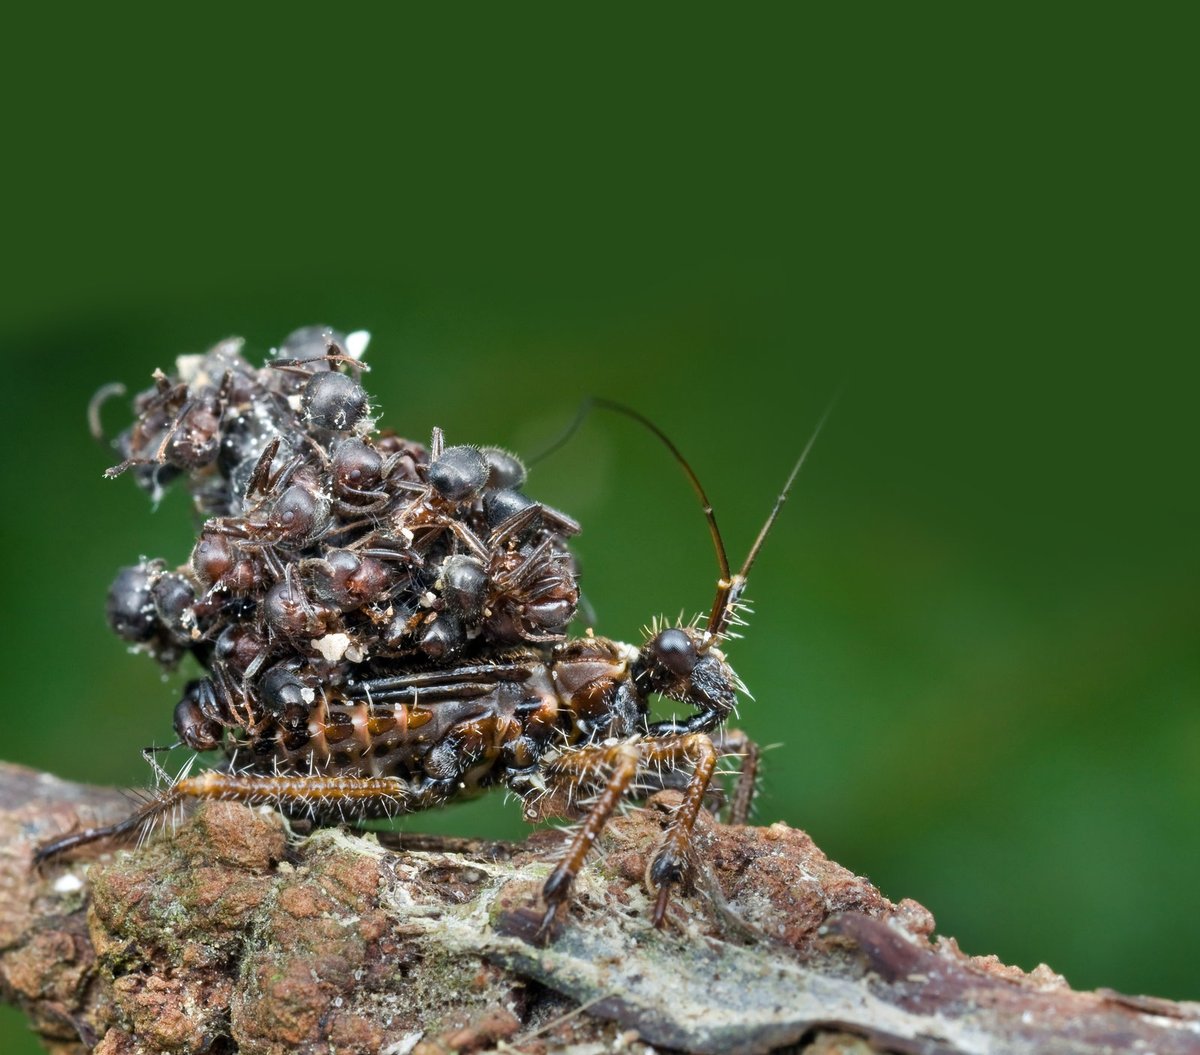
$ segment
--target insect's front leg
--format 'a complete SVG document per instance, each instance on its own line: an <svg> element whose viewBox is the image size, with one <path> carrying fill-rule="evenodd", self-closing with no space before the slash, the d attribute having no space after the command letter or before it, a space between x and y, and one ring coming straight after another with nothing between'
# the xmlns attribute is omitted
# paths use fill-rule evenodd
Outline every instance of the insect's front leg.
<svg viewBox="0 0 1200 1055"><path fill-rule="evenodd" d="M641 763L640 745L627 741L601 746L580 748L566 752L550 764L548 779L573 781L576 788L596 784L604 773L608 775L602 791L583 820L568 849L543 886L542 897L547 907L541 926L543 932L549 928L559 908L568 899L571 886L592 846L634 781Z"/></svg>
<svg viewBox="0 0 1200 1055"><path fill-rule="evenodd" d="M686 873L687 855L696 818L701 808L714 773L719 755L710 737L702 733L692 733L659 740L647 740L640 745L645 763L676 766L684 763L691 768L691 777L683 792L683 800L677 808L661 844L647 869L647 883L658 892L651 920L655 926L661 926L669 899L671 888L682 880Z"/></svg>

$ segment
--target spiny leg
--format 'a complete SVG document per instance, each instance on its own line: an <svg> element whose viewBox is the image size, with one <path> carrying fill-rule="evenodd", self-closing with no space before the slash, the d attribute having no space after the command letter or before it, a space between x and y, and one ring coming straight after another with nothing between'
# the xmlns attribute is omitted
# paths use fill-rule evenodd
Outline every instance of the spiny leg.
<svg viewBox="0 0 1200 1055"><path fill-rule="evenodd" d="M178 798L169 793L159 796L120 822L110 825L87 828L41 845L34 853L33 864L38 866L76 847L100 840L119 837L140 830L178 802Z"/></svg>
<svg viewBox="0 0 1200 1055"><path fill-rule="evenodd" d="M745 825L749 819L755 793L761 749L746 733L735 729L724 729L719 736L713 738L715 746L721 756L736 756L739 760L739 767L728 809L727 822L732 825Z"/></svg>
<svg viewBox="0 0 1200 1055"><path fill-rule="evenodd" d="M740 730L723 730L709 734L720 757L720 764L707 791L704 808L727 824L744 824L748 821L757 787L757 776L760 748ZM636 797L644 798L663 790L683 791L691 779L691 774L686 767L656 767L652 770L645 768L640 770L633 792ZM737 768L725 768L724 764L730 759L736 760ZM728 790L719 778L732 777Z"/></svg>
<svg viewBox="0 0 1200 1055"><path fill-rule="evenodd" d="M630 787L637 774L641 760L640 745L626 741L608 746L581 748L565 754L551 764L550 773L553 777L564 777L584 782L607 771L608 777L604 787L581 824L566 852L543 886L542 897L547 907L541 926L543 932L549 928L560 906L568 897L571 886L592 846Z"/></svg>
<svg viewBox="0 0 1200 1055"><path fill-rule="evenodd" d="M696 817L701 809L719 757L717 749L708 734L694 733L657 740L644 741L640 746L643 759L648 763L689 764L693 772L661 844L647 869L647 882L658 891L652 917L655 926L662 925L672 886L680 882L685 874L687 854Z"/></svg>
<svg viewBox="0 0 1200 1055"><path fill-rule="evenodd" d="M34 862L40 863L81 845L139 830L166 811L187 799L236 801L309 811L318 815L335 815L340 818L387 815L421 808L438 797L435 788L416 788L400 778L314 775L281 775L236 774L208 771L193 777L183 777L156 795L152 802L118 824L86 829L39 847Z"/></svg>
<svg viewBox="0 0 1200 1055"><path fill-rule="evenodd" d="M127 818L114 824L87 828L41 845L34 853L33 862L35 867L76 847L100 840L119 837L134 832L144 833L165 812L180 800L170 792L176 781L162 768L155 755L172 750L179 744L171 745L145 747L141 752L143 759L152 769L158 786L166 790L156 792ZM181 771L180 777L185 777L195 759L194 755Z"/></svg>

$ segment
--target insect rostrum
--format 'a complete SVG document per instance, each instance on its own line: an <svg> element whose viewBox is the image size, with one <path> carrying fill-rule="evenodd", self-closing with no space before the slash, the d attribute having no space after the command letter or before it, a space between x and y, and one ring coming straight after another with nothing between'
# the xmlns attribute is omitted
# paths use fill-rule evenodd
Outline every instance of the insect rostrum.
<svg viewBox="0 0 1200 1055"><path fill-rule="evenodd" d="M85 842L142 828L184 800L211 798L267 804L322 823L416 812L501 785L523 799L529 817L542 816L549 802L581 818L570 845L542 888L548 927L606 822L625 798L670 785L684 794L646 873L657 895L653 921L661 923L671 888L685 877L690 836L722 754L739 754L752 784L754 746L723 726L741 688L720 647L729 634L746 574L782 502L782 496L740 572L731 574L710 508L706 510L722 569L712 613L705 624L655 628L638 648L593 635L566 636L580 596L568 540L580 529L571 518L525 495L525 467L504 450L446 445L438 429L428 447L375 428L361 358L366 338L311 326L293 333L260 369L242 357L240 340L225 340L203 355L185 357L134 399L135 422L115 441L122 459L107 475L129 473L154 497L175 480L190 491L201 527L188 563L178 569L154 559L120 570L108 596L108 620L116 633L169 668L189 653L206 674L186 685L173 722L179 741L197 751L219 752L214 768L177 779L137 814L116 826L72 833L41 849L43 860ZM678 720L650 721L651 697L666 696L691 712ZM740 791L733 810L743 820L750 796Z"/></svg>

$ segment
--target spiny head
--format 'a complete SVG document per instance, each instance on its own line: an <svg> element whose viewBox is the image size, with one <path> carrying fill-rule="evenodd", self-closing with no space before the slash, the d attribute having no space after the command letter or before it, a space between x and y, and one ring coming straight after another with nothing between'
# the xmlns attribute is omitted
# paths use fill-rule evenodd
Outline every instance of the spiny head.
<svg viewBox="0 0 1200 1055"><path fill-rule="evenodd" d="M718 566L718 585L710 614L703 626L651 627L632 667L633 683L644 715L648 698L652 693L694 706L699 712L681 726L694 732L713 728L735 708L737 691L745 692L745 687L729 665L719 646L726 638L735 636L730 627L743 624L738 614L746 608L741 599L749 573L781 509L796 478L837 400L830 403L793 467L771 511L737 573L732 570L711 502L697 475L679 449L660 428L643 415L622 403L596 397L586 402L565 435L538 457L544 457L560 447L577 428L592 406L612 410L641 424L665 445L685 473L700 502L711 535ZM674 723L657 723L661 726L675 727Z"/></svg>
<svg viewBox="0 0 1200 1055"><path fill-rule="evenodd" d="M718 645L732 635L731 626L741 624L738 611L745 608L741 600L749 572L773 526L793 484L833 407L831 403L802 451L739 570L732 572L712 505L695 473L672 442L652 423L630 409L606 401L600 404L619 411L644 424L665 443L686 473L702 505L714 544L720 574L711 612L704 626L653 627L634 667L634 681L643 699L652 693L689 704L702 713L692 720L698 729L721 721L735 708L737 691L746 691Z"/></svg>
<svg viewBox="0 0 1200 1055"><path fill-rule="evenodd" d="M641 649L633 668L634 682L642 698L655 694L690 705L703 712L725 715L732 711L736 703L736 693L740 683L712 635L694 627L675 626L664 629L651 636Z"/></svg>
<svg viewBox="0 0 1200 1055"><path fill-rule="evenodd" d="M719 571L717 590L706 628L699 636L701 652L710 649L713 643L729 636L729 626L739 622L737 613L748 575L788 496L790 490L836 403L836 395L826 409L793 467L767 518L739 570L733 573L712 504L697 475L679 449L661 429L642 414L623 404L605 399L595 398L586 403L581 414L593 405L617 412L643 425L665 445L684 471L701 504L713 543ZM581 417L572 426L570 432L579 424Z"/></svg>

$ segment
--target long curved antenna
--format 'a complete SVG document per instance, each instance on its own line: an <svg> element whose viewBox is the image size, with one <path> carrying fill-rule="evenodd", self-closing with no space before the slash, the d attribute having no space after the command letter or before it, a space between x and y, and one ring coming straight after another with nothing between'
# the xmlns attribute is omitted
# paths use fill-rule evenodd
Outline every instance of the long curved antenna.
<svg viewBox="0 0 1200 1055"><path fill-rule="evenodd" d="M531 465L542 460L562 447L578 430L592 409L596 407L620 413L645 427L665 445L683 469L693 489L699 498L710 532L718 562L721 581L729 580L731 572L726 549L717 523L712 505L698 477L674 442L653 422L639 412L622 403L602 397L592 397L584 400L568 428L549 446L527 461Z"/></svg>
<svg viewBox="0 0 1200 1055"><path fill-rule="evenodd" d="M763 525L740 569L733 577L725 573L719 582L707 628L709 634L716 638L724 634L734 613L749 573L789 494L791 488L821 432L835 407L840 393L831 400L793 467L767 519Z"/></svg>
<svg viewBox="0 0 1200 1055"><path fill-rule="evenodd" d="M593 397L587 397L580 404L573 418L564 431L547 446L536 454L525 459L526 466L531 467L542 461L558 451L570 440L583 424L591 410L595 401Z"/></svg>
<svg viewBox="0 0 1200 1055"><path fill-rule="evenodd" d="M654 434L668 449L683 469L699 499L709 528L717 558L722 579L729 579L730 567L725 546L716 519L713 507L698 477L681 452L665 433L649 419L637 411L621 403L603 398L593 397L594 406L614 411L622 414L641 424Z"/></svg>

